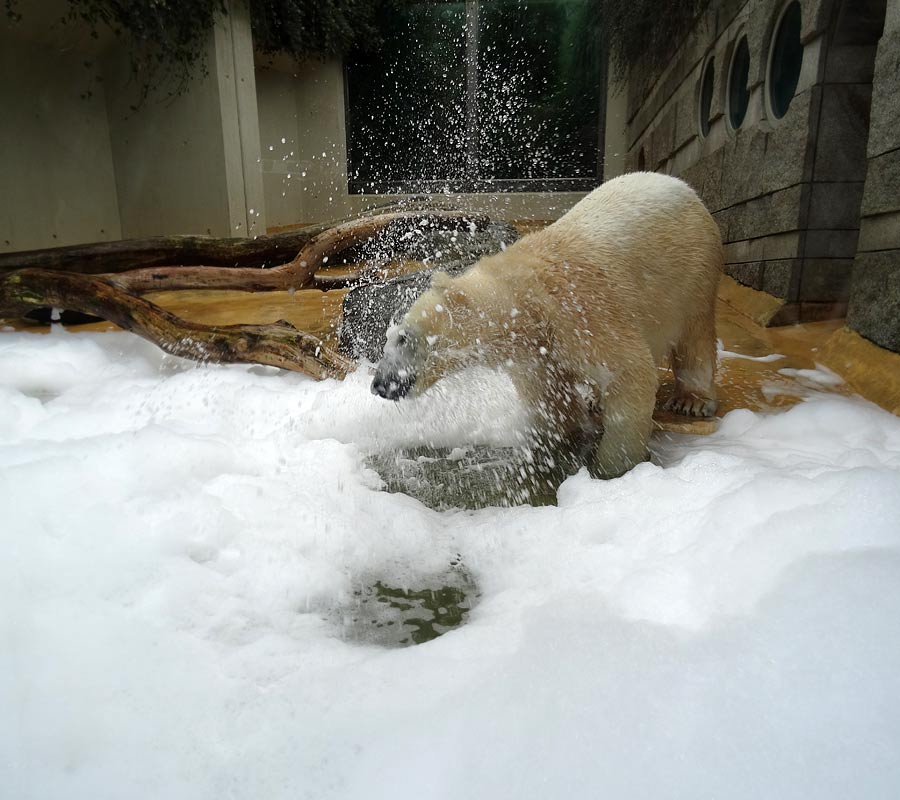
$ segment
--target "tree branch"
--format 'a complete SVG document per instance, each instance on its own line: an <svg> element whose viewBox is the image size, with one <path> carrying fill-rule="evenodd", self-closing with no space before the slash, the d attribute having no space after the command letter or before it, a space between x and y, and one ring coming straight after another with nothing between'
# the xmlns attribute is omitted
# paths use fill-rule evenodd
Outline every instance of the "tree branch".
<svg viewBox="0 0 900 800"><path fill-rule="evenodd" d="M304 373L318 379L330 377L343 378L355 368L353 362L326 346L315 336L298 330L284 320L271 325L209 326L188 322L144 299L121 291L103 277L34 269L26 269L0 277L0 311L7 314L22 315L34 309L50 305L101 317L152 342L171 354L204 362L241 363L259 363Z"/></svg>

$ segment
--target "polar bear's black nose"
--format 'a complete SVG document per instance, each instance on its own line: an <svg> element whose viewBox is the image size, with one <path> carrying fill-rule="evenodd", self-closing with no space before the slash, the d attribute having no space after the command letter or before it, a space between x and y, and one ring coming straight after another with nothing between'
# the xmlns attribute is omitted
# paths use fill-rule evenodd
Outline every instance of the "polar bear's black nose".
<svg viewBox="0 0 900 800"><path fill-rule="evenodd" d="M386 399L397 401L408 394L414 382L414 378L408 376L404 377L394 374L377 374L373 380L371 388L372 393Z"/></svg>

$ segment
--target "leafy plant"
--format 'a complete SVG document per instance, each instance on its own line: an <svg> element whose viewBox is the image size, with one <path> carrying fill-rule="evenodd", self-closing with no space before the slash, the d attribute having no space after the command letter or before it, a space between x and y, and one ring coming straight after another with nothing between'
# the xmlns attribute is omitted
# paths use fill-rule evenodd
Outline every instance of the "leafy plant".
<svg viewBox="0 0 900 800"><path fill-rule="evenodd" d="M599 24L607 43L613 75L621 81L634 66L643 65L653 73L661 70L692 27L708 0L670 0L662 4L657 0L594 0Z"/></svg>
<svg viewBox="0 0 900 800"><path fill-rule="evenodd" d="M285 52L300 60L308 57L343 55L355 50L366 51L376 47L383 41L378 19L379 11L391 5L390 0L250 0L250 11L255 47L266 53Z"/></svg>
<svg viewBox="0 0 900 800"><path fill-rule="evenodd" d="M103 28L109 28L119 40L127 41L131 71L140 90L140 103L146 100L151 91L164 87L169 98L182 94L197 69L206 74L206 40L217 20L229 14L226 0L68 0L69 7L62 20L66 23L82 22L96 39ZM384 8L392 0L248 0L255 46L264 52L285 52L299 60L314 56L341 55L355 49L363 50L376 46L381 40L376 19L378 9ZM22 20L21 0L3 0L6 18L14 23Z"/></svg>

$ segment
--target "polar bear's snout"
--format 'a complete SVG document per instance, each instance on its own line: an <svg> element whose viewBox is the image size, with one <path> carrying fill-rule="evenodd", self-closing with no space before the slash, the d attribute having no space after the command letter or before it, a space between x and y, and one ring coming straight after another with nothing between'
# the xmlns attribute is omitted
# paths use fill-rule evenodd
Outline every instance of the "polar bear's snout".
<svg viewBox="0 0 900 800"><path fill-rule="evenodd" d="M395 327L388 331L388 337L383 356L376 369L371 388L372 393L383 398L396 401L408 395L416 384L421 349L418 335L401 327Z"/></svg>
<svg viewBox="0 0 900 800"><path fill-rule="evenodd" d="M415 382L415 376L409 374L402 369L395 372L383 371L379 367L373 380L371 388L372 393L386 399L397 401L408 394Z"/></svg>

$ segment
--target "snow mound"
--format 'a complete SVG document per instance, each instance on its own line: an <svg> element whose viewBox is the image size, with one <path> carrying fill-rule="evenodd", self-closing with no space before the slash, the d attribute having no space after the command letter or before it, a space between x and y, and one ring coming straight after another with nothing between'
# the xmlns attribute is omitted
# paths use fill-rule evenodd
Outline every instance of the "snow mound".
<svg viewBox="0 0 900 800"><path fill-rule="evenodd" d="M714 436L659 438L654 459L615 481L594 481L582 471L561 485L558 506L435 512L404 495L386 493L364 459L373 449L511 443L525 420L509 384L493 374L473 374L406 408L371 397L364 371L339 384L253 367L195 367L124 334L70 334L0 336L0 760L5 796L20 798L441 798L656 797L798 798L895 797L900 776L900 420L861 400L821 394L778 416L732 411ZM349 640L332 617L367 580L408 588L461 562L481 594L464 625L426 644L397 650Z"/></svg>

